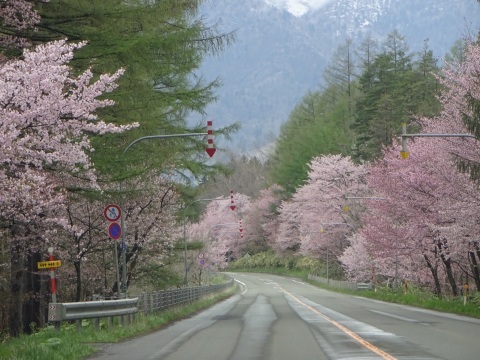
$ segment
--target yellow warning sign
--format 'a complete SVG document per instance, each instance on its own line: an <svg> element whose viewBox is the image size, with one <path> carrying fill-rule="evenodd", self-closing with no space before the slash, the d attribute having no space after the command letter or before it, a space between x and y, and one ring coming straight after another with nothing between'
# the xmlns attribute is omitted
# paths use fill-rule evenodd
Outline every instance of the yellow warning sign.
<svg viewBox="0 0 480 360"><path fill-rule="evenodd" d="M60 267L61 265L61 260L55 260L53 261L48 261L38 262L37 265L39 269L52 268Z"/></svg>

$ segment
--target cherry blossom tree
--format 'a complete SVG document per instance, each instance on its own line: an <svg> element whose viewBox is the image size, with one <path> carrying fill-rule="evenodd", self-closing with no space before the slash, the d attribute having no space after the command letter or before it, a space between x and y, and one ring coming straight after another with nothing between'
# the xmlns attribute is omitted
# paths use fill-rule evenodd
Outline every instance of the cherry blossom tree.
<svg viewBox="0 0 480 360"><path fill-rule="evenodd" d="M134 182L129 184L130 188L136 189L133 194L126 199L122 208L124 212L124 220L126 224L126 238L127 286L140 274L150 269L163 267L167 258L172 254L174 239L180 237L180 231L176 225L175 216L180 207L179 194L174 183L166 177L160 176L154 172L145 177L136 178Z"/></svg>
<svg viewBox="0 0 480 360"><path fill-rule="evenodd" d="M3 25L0 37L0 45L7 47L16 47L18 48L30 46L31 44L29 33L37 31L35 26L40 22L40 17L34 7L35 3L46 3L50 0L39 0L35 2L24 0L4 0L0 5L0 16L3 20Z"/></svg>
<svg viewBox="0 0 480 360"><path fill-rule="evenodd" d="M372 251L369 250L367 240L359 233L355 233L348 238L349 242L349 246L344 251L338 258L345 270L345 272L348 278L354 281L363 282L367 281L371 278L373 270L375 266Z"/></svg>
<svg viewBox="0 0 480 360"><path fill-rule="evenodd" d="M58 41L39 46L33 50L25 50L23 59L9 62L0 69L0 101L2 105L0 115L2 121L0 163L4 165L0 170L0 178L6 183L14 181L18 197L12 198L7 187L2 190L2 216L7 219L15 215L17 221L24 222L42 213L38 208L29 203L19 207L17 199L24 199L41 205L42 199L51 195L45 193L42 189L48 173L55 171L85 177L95 182L95 176L88 155L93 149L87 136L92 133L122 132L136 125L119 127L99 121L94 113L96 109L111 105L113 101L97 99L100 95L115 89L115 81L123 71L110 75L102 75L97 81L93 81L93 74L88 71L75 77L71 75L67 62L73 58L73 50L85 44L68 44L64 41Z"/></svg>
<svg viewBox="0 0 480 360"><path fill-rule="evenodd" d="M372 167L367 178L369 187L377 194L385 197L386 201L368 202L368 214L363 218L364 226L360 232L366 243L361 244L368 252L376 271L390 277L409 279L422 284L430 284L440 296L444 286L442 279L447 278L451 291L454 295L458 294L458 282L461 276L471 276L468 264L468 246L478 229L478 219L477 210L480 198L475 184L464 174L458 172L444 140L434 140L422 138L417 140L410 146L411 156L406 162L398 156L399 147L393 147L384 153L384 158ZM345 253L342 259L350 274L355 266ZM429 131L427 126L423 131Z"/></svg>
<svg viewBox="0 0 480 360"><path fill-rule="evenodd" d="M55 237L54 246L58 257L62 259L63 265L58 271L58 277L63 285L61 290L64 301L81 301L94 293L107 295L118 292L113 246L117 247L118 263L122 263L120 241L114 241L108 235L108 222L102 214L106 204L117 201L112 195L119 191L114 185L101 184L106 196L87 196L70 193L65 203L68 223ZM127 287L138 279L140 274L162 268L166 259L171 255L173 240L179 234L175 225L175 213L178 209L178 195L173 184L169 180L154 173L131 180L128 185L136 190L127 192L128 196L120 202L124 220L124 237L126 245L126 273ZM120 279L123 278L123 266L119 270ZM85 184L78 187L85 188Z"/></svg>
<svg viewBox="0 0 480 360"><path fill-rule="evenodd" d="M398 146L385 149L384 158L373 165L368 178L368 185L377 195L386 197L386 201L368 203L368 211L363 218L364 226L358 239L351 239L351 248L347 249L341 259L348 273L354 278L362 275L369 260L378 272L387 276L413 280L418 283L429 285L440 295L449 287L452 294L458 294L458 282L473 279L480 290L480 281L477 267L478 259L478 241L473 234L478 233L478 216L479 194L477 186L464 174L458 172L458 164L474 181L478 180L476 164L480 162L480 144L477 140L461 137L436 137L432 138L419 138L408 142L410 156L407 161L402 161L398 155ZM423 133L444 134L478 134L478 109L474 106L480 101L478 75L480 68L480 50L478 44L470 41L461 62L447 65L438 79L446 88L439 98L444 108L438 116L418 119Z"/></svg>
<svg viewBox="0 0 480 360"><path fill-rule="evenodd" d="M339 155L326 155L312 159L310 167L307 183L298 189L290 200L282 202L279 209L279 219L280 225L275 247L279 250L293 250L301 254L321 258L328 252L338 256L347 245L345 238L347 234L351 233L356 225L356 213L350 210L346 212L344 207L346 203L345 196L349 194L366 194L368 190L365 181L366 169L364 165L355 165L349 157L343 157Z"/></svg>
<svg viewBox="0 0 480 360"><path fill-rule="evenodd" d="M95 173L88 154L93 150L88 135L94 133L100 134L126 131L137 124L119 127L101 122L94 113L98 109L114 103L99 96L116 88L115 80L122 74L121 70L114 74L104 74L95 79L90 71L74 76L67 65L73 56L73 51L86 44L68 44L64 41L57 41L24 51L22 59L8 61L0 68L0 117L1 121L0 142L0 209L2 229L10 245L12 281L21 281L15 274L23 272L22 254L31 254L52 244L52 226L67 226L66 218L58 217L58 209L63 206L66 194L64 184L77 177L88 179L95 187ZM17 306L12 318L11 334L18 335L21 311ZM21 304L22 293L12 295L12 304Z"/></svg>
<svg viewBox="0 0 480 360"><path fill-rule="evenodd" d="M188 237L189 241L195 240L204 242L204 247L202 250L207 256L211 264L221 269L228 265L228 261L239 257L243 255L244 245L249 242L250 233L243 220L243 216L247 216L251 208L251 200L247 195L236 193L234 199L236 208L233 212L230 207L230 198L219 197L209 203L201 219L198 223L189 226ZM192 264L196 263L193 259Z"/></svg>
<svg viewBox="0 0 480 360"><path fill-rule="evenodd" d="M446 133L466 133L473 134L478 138L480 134L479 120L480 88L479 76L480 68L480 46L476 40L466 39L465 56L454 63L447 64L439 78L440 83L446 87L440 98L443 108L442 112L437 116L431 119L421 119L421 124L433 132L442 131ZM469 173L474 180L479 180L478 173L480 165L480 147L474 140L459 138L449 138L449 151L454 155L461 170ZM465 139L469 146L465 146Z"/></svg>
<svg viewBox="0 0 480 360"><path fill-rule="evenodd" d="M269 249L273 241L274 234L277 227L276 218L276 209L282 199L280 197L281 187L275 184L268 188L261 190L258 196L252 199L250 209L244 216L244 225L247 230L245 235L247 240L244 243L242 252L252 254Z"/></svg>

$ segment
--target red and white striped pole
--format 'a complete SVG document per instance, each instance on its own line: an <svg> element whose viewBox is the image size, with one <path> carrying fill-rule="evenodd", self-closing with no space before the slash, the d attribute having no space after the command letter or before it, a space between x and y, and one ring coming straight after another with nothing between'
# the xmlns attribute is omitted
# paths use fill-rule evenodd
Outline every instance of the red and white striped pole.
<svg viewBox="0 0 480 360"><path fill-rule="evenodd" d="M50 269L50 281L51 295L52 303L56 303L57 302L56 295L56 287L55 268L53 267L51 268ZM54 261L53 248L54 247L49 247L48 249L49 257L49 261Z"/></svg>
<svg viewBox="0 0 480 360"><path fill-rule="evenodd" d="M210 157L211 157L215 154L216 150L215 146L214 148L213 138L212 121L210 120L208 121L207 122L207 146L206 151L209 156Z"/></svg>
<svg viewBox="0 0 480 360"><path fill-rule="evenodd" d="M233 190L231 190L230 193L230 197L231 201L230 208L233 212L236 208L234 201Z"/></svg>

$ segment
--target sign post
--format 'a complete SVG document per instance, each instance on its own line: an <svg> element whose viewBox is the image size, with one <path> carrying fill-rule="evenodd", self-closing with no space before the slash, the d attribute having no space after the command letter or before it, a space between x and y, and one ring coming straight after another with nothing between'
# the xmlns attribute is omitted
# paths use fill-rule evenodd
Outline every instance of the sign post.
<svg viewBox="0 0 480 360"><path fill-rule="evenodd" d="M110 223L108 230L109 237L113 240L118 240L122 235L122 228L116 221L122 217L122 213L121 209L118 205L114 204L110 204L105 207L104 212L105 217ZM117 292L120 296L120 285L119 266L117 246L115 241L113 243L116 270Z"/></svg>
<svg viewBox="0 0 480 360"><path fill-rule="evenodd" d="M55 272L55 268L59 267L62 265L60 260L55 260L53 253L53 246L48 248L49 257L48 261L37 262L38 269L49 269L51 297L51 301L49 305L48 321L52 321L55 322L55 329L58 330L60 329L60 324L57 320L54 312L57 307L57 298L56 293L57 293Z"/></svg>
<svg viewBox="0 0 480 360"><path fill-rule="evenodd" d="M51 288L52 300L52 304L56 304L57 302L56 289L55 266L51 266L53 267L50 267L50 278ZM49 247L48 249L49 255L49 262L55 262L54 260L53 251L53 247ZM55 322L55 329L58 330L60 329L60 322ZM49 303L49 306L53 306L55 307L57 305L50 305ZM61 266L61 261L60 264Z"/></svg>
<svg viewBox="0 0 480 360"><path fill-rule="evenodd" d="M55 271L55 267L53 266L51 267L50 268L50 282L52 303L56 303L57 302L56 295L56 284ZM54 262L53 247L49 247L48 249L49 257L49 262Z"/></svg>

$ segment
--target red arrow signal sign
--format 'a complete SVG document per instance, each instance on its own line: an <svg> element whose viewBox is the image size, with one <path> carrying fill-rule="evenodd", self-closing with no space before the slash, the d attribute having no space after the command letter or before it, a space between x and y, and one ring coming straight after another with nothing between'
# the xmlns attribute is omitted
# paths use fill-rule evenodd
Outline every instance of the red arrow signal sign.
<svg viewBox="0 0 480 360"><path fill-rule="evenodd" d="M236 206L234 202L233 191L232 189L230 192L231 205L230 203L230 208L233 212L236 208Z"/></svg>
<svg viewBox="0 0 480 360"><path fill-rule="evenodd" d="M213 143L213 138L212 121L207 121L207 142L208 144L206 150L206 151L210 158L211 156L212 158L216 151L216 149Z"/></svg>

